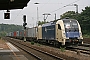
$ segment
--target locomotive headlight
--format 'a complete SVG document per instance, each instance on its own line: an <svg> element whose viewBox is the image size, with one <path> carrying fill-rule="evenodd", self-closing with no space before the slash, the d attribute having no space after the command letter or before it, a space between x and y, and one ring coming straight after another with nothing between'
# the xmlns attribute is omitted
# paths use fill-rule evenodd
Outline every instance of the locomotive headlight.
<svg viewBox="0 0 90 60"><path fill-rule="evenodd" d="M82 34L80 31L80 38L83 39Z"/></svg>
<svg viewBox="0 0 90 60"><path fill-rule="evenodd" d="M82 33L80 33L80 36L82 36Z"/></svg>

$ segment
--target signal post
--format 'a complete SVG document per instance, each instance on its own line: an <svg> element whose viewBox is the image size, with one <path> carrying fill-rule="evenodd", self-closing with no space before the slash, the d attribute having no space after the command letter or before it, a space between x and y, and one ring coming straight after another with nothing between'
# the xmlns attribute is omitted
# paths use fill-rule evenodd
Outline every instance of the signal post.
<svg viewBox="0 0 90 60"><path fill-rule="evenodd" d="M23 15L23 19L24 23L23 22L24 32L24 42L26 42L26 36L25 38L26 32L25 34L26 30L26 24L27 26L26 19L26 15Z"/></svg>

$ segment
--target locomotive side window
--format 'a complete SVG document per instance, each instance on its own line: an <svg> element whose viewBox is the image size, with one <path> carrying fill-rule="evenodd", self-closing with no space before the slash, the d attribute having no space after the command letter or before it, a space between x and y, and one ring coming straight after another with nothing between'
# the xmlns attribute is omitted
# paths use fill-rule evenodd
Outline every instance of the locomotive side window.
<svg viewBox="0 0 90 60"><path fill-rule="evenodd" d="M58 23L58 29L62 30L61 29L61 27Z"/></svg>

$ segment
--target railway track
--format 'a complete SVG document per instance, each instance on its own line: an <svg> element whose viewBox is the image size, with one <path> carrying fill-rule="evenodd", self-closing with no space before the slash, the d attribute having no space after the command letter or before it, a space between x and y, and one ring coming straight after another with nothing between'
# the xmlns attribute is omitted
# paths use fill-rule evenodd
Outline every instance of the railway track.
<svg viewBox="0 0 90 60"><path fill-rule="evenodd" d="M86 47L82 45L83 46L76 46L78 47L73 46L75 47L71 46L66 48L68 50L74 51L78 53L76 54L80 54L81 53L90 55L90 48L88 47Z"/></svg>
<svg viewBox="0 0 90 60"><path fill-rule="evenodd" d="M53 60L66 60L62 58L49 53L38 49L34 48L30 46L29 46L24 42L14 40L10 39L12 40L8 39L5 39L8 40L10 42L23 50L28 53L35 57L36 59L41 60L48 60L46 59Z"/></svg>
<svg viewBox="0 0 90 60"><path fill-rule="evenodd" d="M59 54L59 52L58 53L55 53L55 51L51 50L48 49L46 50L46 49L42 49L42 48L40 48L39 46L34 46L30 44L30 42L25 42L21 40L18 40L18 39L13 39L13 38L6 38L5 36L4 40L6 39L7 40L8 39L8 41L10 41L13 44L13 42L12 41L14 41L14 44L16 44L17 43L25 46L28 47L29 49L31 49L38 51L41 53L45 54L46 55L53 58L52 60L65 60L66 59L66 60L78 60L77 58L74 57L71 57L66 55L63 55L63 54ZM38 57L42 60L42 57L38 56L38 55L41 55L41 54L39 54L37 55L33 53L33 55L37 56ZM45 59L45 56L44 56L44 59L43 60L48 60L48 59ZM48 58L47 56L46 58ZM50 58L49 60L51 60ZM17 42L15 43L15 42ZM24 48L25 49L25 48ZM31 50L30 51L31 51ZM28 52L27 53L28 53ZM31 53L32 54L32 53ZM43 56L43 55L42 55Z"/></svg>
<svg viewBox="0 0 90 60"><path fill-rule="evenodd" d="M73 51L77 52L77 54L80 54L81 53L90 55L90 38L84 38L83 40L84 44L79 46L74 47L76 46L70 46L65 49Z"/></svg>
<svg viewBox="0 0 90 60"><path fill-rule="evenodd" d="M89 47L90 47L90 44L84 43L84 44L80 46Z"/></svg>
<svg viewBox="0 0 90 60"><path fill-rule="evenodd" d="M83 41L85 43L90 44L90 38L84 38Z"/></svg>

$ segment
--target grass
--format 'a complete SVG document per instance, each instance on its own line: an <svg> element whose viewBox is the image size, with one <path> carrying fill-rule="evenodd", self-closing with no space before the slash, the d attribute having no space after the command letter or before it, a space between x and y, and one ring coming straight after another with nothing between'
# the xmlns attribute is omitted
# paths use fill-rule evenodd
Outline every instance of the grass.
<svg viewBox="0 0 90 60"><path fill-rule="evenodd" d="M31 41L31 44L34 45L34 41Z"/></svg>
<svg viewBox="0 0 90 60"><path fill-rule="evenodd" d="M67 47L60 47L60 49L63 53L66 49L65 48Z"/></svg>
<svg viewBox="0 0 90 60"><path fill-rule="evenodd" d="M90 38L90 35L84 34L86 35L83 35L84 38Z"/></svg>
<svg viewBox="0 0 90 60"><path fill-rule="evenodd" d="M38 46L41 46L41 44L37 43Z"/></svg>

